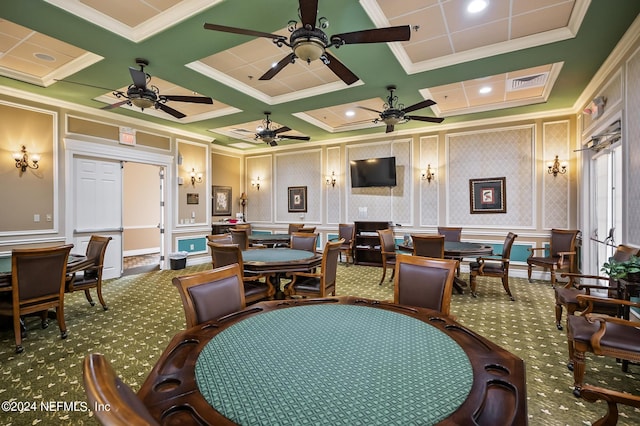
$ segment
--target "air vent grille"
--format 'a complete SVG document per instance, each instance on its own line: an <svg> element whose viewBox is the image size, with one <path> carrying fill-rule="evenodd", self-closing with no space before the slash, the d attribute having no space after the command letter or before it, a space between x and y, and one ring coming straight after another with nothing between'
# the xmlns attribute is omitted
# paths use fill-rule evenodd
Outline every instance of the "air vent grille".
<svg viewBox="0 0 640 426"><path fill-rule="evenodd" d="M548 77L548 73L542 73L510 79L509 79L507 83L507 91L513 91L531 88L536 87L544 86L546 82Z"/></svg>

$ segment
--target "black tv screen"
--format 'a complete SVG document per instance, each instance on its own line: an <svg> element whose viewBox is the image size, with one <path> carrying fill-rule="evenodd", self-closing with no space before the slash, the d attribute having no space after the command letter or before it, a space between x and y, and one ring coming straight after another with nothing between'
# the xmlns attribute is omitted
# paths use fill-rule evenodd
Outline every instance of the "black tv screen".
<svg viewBox="0 0 640 426"><path fill-rule="evenodd" d="M353 188L366 187L389 187L396 186L396 172L395 157L385 157L381 158L375 158L360 160L355 160L350 162L351 185Z"/></svg>

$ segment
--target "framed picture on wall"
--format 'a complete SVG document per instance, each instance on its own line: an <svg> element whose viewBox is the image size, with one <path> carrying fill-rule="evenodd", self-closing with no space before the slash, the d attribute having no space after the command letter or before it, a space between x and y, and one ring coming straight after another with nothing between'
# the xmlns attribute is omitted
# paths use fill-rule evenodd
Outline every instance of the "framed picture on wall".
<svg viewBox="0 0 640 426"><path fill-rule="evenodd" d="M505 190L506 184L506 177L499 177L497 178L469 179L470 189L470 214L485 213L506 213L506 194Z"/></svg>
<svg viewBox="0 0 640 426"><path fill-rule="evenodd" d="M212 186L212 211L214 216L230 216L231 214L232 188L227 186Z"/></svg>
<svg viewBox="0 0 640 426"><path fill-rule="evenodd" d="M199 194L197 193L187 193L187 204L199 204Z"/></svg>
<svg viewBox="0 0 640 426"><path fill-rule="evenodd" d="M288 187L288 212L307 212L307 186L301 186L299 187Z"/></svg>

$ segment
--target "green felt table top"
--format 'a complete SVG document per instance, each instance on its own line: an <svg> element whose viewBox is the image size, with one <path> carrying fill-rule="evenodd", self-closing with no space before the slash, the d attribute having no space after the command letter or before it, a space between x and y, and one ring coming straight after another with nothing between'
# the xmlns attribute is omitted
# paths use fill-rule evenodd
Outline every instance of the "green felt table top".
<svg viewBox="0 0 640 426"><path fill-rule="evenodd" d="M204 347L197 360L195 368L196 380L201 393L211 406L236 423L244 425L430 425L446 418L465 401L473 383L472 366L463 349L451 338L433 326L410 316L364 306L336 305L310 305L267 312L247 318L222 331Z"/></svg>
<svg viewBox="0 0 640 426"><path fill-rule="evenodd" d="M254 249L244 250L242 253L243 262L290 262L308 259L316 256L315 254L309 251L286 248L261 248L259 249Z"/></svg>

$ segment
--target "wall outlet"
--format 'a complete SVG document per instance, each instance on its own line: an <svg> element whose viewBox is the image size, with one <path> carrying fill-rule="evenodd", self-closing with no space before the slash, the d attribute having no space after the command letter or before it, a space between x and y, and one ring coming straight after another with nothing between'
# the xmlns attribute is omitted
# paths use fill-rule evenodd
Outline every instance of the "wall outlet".
<svg viewBox="0 0 640 426"><path fill-rule="evenodd" d="M52 216L51 214L47 214L46 216L46 220L47 222L51 222L52 220Z"/></svg>
<svg viewBox="0 0 640 426"><path fill-rule="evenodd" d="M194 244L190 244L190 250L194 250L195 249L195 245Z"/></svg>

